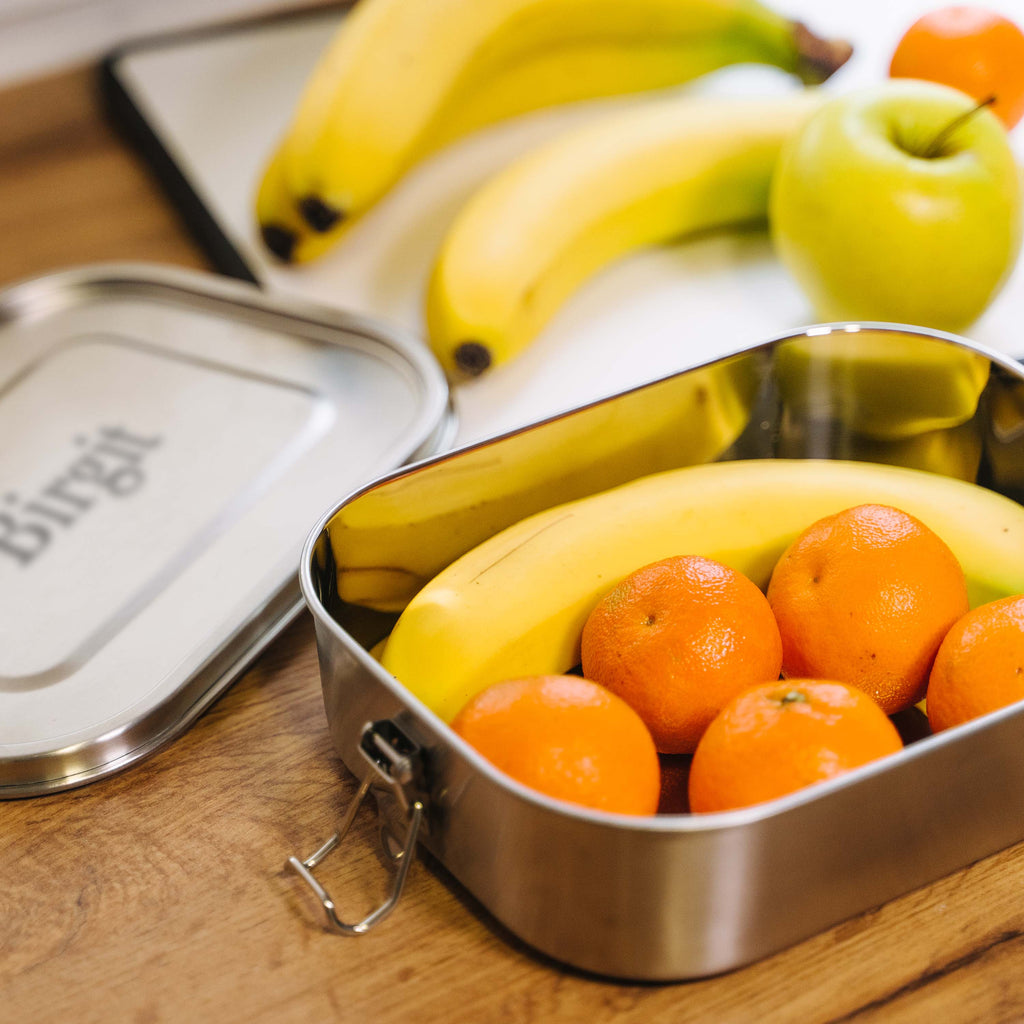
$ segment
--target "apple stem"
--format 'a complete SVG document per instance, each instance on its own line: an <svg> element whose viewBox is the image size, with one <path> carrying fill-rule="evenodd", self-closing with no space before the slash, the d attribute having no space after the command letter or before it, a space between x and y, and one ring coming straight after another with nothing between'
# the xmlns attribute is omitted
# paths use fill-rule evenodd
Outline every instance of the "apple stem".
<svg viewBox="0 0 1024 1024"><path fill-rule="evenodd" d="M993 94L979 102L973 107L955 118L940 131L920 155L923 159L933 159L939 156L943 147L950 137L956 130L973 117L982 109L996 103L996 98Z"/></svg>

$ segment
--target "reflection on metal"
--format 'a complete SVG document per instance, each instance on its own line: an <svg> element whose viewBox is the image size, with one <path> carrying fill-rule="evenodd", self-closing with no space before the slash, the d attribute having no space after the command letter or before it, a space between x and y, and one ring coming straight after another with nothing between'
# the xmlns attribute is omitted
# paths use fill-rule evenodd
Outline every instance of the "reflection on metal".
<svg viewBox="0 0 1024 1024"><path fill-rule="evenodd" d="M1024 502L1024 379L995 367L987 394L988 429L985 435L985 454L992 487Z"/></svg>
<svg viewBox="0 0 1024 1024"><path fill-rule="evenodd" d="M759 394L763 357L749 352L544 422L542 429L525 429L506 436L499 444L480 444L419 471L398 475L339 511L328 528L338 570L337 593L346 602L385 611L399 611L424 583L465 550L504 527L538 510L620 484L645 474L714 460L722 456L746 429Z"/></svg>
<svg viewBox="0 0 1024 1024"><path fill-rule="evenodd" d="M843 432L879 440L894 441L960 425L973 417L989 375L989 359L975 351L937 342L933 338L886 330L863 330L854 334L839 331L818 337L799 337L781 341L774 349L774 373L783 406L796 421L834 422Z"/></svg>

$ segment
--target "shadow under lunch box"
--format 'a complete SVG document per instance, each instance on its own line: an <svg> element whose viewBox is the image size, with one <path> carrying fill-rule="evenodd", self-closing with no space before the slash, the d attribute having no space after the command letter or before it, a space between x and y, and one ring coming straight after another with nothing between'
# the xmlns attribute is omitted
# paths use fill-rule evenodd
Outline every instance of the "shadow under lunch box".
<svg viewBox="0 0 1024 1024"><path fill-rule="evenodd" d="M376 657L404 605L420 586L462 553L525 515L662 470L693 464L741 459L837 459L896 464L976 482L1020 502L1024 494L1024 374L1016 362L948 335L908 327L864 323L811 327L494 439L390 472L335 505L311 531L301 556L300 583L315 622L326 713L333 742L344 763L363 783L346 821L368 790L376 796L384 842L397 864L391 896L365 920L348 924L313 870L339 840L337 835L308 859L289 862L320 897L333 928L362 933L394 908L414 848L420 843L494 918L532 948L582 970L624 979L669 980L705 976L744 965L1024 839L1024 707L1014 706L936 736L929 735L916 708L900 724L907 745L900 753L774 802L723 813L692 815L679 805L651 817L613 815L563 803L526 788L493 767L383 667ZM342 542L349 523L366 544Z"/></svg>

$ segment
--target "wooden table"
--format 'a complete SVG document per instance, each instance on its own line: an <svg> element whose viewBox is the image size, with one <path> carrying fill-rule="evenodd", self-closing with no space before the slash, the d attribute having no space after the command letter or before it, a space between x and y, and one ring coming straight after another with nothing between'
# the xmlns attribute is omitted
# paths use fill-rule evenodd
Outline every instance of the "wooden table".
<svg viewBox="0 0 1024 1024"><path fill-rule="evenodd" d="M122 775L58 796L0 803L0 1020L21 1022L292 1021L540 1022L831 1021L998 1021L1024 1018L1024 845L995 856L746 969L720 977L675 985L622 985L568 971L536 956L506 935L437 866L415 861L402 902L392 917L368 936L349 940L324 930L318 905L283 863L292 852L306 855L332 832L355 787L327 739L311 621L305 616L286 631L222 700L176 743ZM139 259L199 267L206 263L139 161L103 122L89 73L81 70L0 92L0 285L48 270L89 261ZM386 889L370 810L360 814L348 843L321 870L352 917L368 910Z"/></svg>

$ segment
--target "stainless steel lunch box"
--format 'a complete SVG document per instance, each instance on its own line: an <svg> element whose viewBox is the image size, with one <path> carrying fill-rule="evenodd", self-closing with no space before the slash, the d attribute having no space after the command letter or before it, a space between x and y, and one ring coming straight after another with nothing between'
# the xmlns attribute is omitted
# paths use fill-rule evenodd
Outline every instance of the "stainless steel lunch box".
<svg viewBox="0 0 1024 1024"><path fill-rule="evenodd" d="M490 441L414 464L361 488L326 513L307 538L299 567L302 591L315 620L326 714L334 744L344 763L374 795L398 865L395 890L386 904L364 921L346 924L312 871L336 840L294 866L316 890L336 928L362 932L392 909L414 847L419 842L503 925L526 943L561 962L602 975L641 980L685 979L722 972L758 959L1024 838L1024 708L1012 707L942 735L931 736L904 722L910 742L898 755L770 804L715 815L662 814L644 819L593 812L546 798L510 780L475 752L381 666L370 651L389 631L397 613L368 609L338 595L339 566L330 536L334 523L400 493L410 513L407 541L415 547L417 501L450 486L453 512L464 495L502 493L512 475L537 510L659 469L692 462L746 458L851 458L908 465L973 480L1020 501L1024 493L1024 374L1015 362L948 335L883 324L838 324L809 328ZM467 498L443 562L503 526L501 499L483 513ZM673 401L679 416L656 440L639 440L629 452L613 443L614 431ZM744 412L732 431L721 427L724 406ZM608 443L606 470L592 431L603 431ZM968 370L945 373L948 363Z"/></svg>

